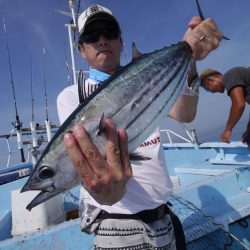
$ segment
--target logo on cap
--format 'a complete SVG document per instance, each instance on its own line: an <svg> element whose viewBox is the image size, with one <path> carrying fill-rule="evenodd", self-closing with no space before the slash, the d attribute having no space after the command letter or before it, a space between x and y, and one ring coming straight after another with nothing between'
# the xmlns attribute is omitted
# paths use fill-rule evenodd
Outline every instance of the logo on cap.
<svg viewBox="0 0 250 250"><path fill-rule="evenodd" d="M91 13L93 13L99 11L99 9L97 5L92 5L90 8Z"/></svg>
<svg viewBox="0 0 250 250"><path fill-rule="evenodd" d="M86 16L86 17L94 14L98 12L103 11L102 8L101 9L98 5L94 4L95 5L91 5L87 11Z"/></svg>

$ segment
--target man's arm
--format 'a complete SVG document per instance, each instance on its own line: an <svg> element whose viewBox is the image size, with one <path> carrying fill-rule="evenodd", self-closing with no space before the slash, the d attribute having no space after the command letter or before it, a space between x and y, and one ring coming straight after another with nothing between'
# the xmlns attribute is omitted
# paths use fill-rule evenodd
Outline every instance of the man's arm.
<svg viewBox="0 0 250 250"><path fill-rule="evenodd" d="M191 65L191 69L189 73L188 79L189 85L197 75L196 65L195 60L201 60L206 57L208 53L215 49L219 46L219 43L222 38L222 34L212 19L208 18L202 21L200 17L196 16L190 21L188 25L188 29L184 36L183 41L186 41L190 46L192 50L193 54L193 64ZM198 93L194 94L187 94L183 93L177 100L175 104L168 115L173 118L181 122L191 122L195 118L197 109L198 99ZM200 37L206 37L201 40Z"/></svg>
<svg viewBox="0 0 250 250"><path fill-rule="evenodd" d="M243 87L239 86L232 89L229 94L232 103L229 116L225 129L221 135L221 137L220 135L222 141L228 143L234 127L240 119L244 111L245 107L245 102L244 91Z"/></svg>

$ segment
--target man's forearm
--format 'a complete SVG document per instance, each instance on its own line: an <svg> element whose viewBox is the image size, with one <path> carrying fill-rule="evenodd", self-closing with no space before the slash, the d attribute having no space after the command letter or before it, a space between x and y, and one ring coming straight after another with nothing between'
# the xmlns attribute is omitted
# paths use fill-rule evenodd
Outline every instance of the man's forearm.
<svg viewBox="0 0 250 250"><path fill-rule="evenodd" d="M240 119L244 111L245 106L235 107L237 106L232 105L226 127L226 130L228 130L232 131L235 126Z"/></svg>
<svg viewBox="0 0 250 250"><path fill-rule="evenodd" d="M190 65L190 70L188 76L188 86L190 87L195 79L196 79L198 75L197 71L196 64L195 60L193 60L191 66Z"/></svg>

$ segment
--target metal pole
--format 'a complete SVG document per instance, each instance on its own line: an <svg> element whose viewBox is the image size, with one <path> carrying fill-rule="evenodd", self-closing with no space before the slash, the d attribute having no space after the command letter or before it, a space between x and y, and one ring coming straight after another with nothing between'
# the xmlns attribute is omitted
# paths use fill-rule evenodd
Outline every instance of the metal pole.
<svg viewBox="0 0 250 250"><path fill-rule="evenodd" d="M69 39L70 45L71 58L72 64L73 81L74 84L77 84L76 75L75 63L74 54L74 49L71 30L72 28L73 30L74 26L69 24L64 25L68 28Z"/></svg>

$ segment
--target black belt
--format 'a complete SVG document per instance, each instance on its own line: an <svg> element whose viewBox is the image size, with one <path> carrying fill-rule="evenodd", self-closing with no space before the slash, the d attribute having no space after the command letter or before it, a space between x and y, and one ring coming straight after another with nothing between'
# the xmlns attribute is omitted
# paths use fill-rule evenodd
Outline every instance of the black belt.
<svg viewBox="0 0 250 250"><path fill-rule="evenodd" d="M168 204L163 204L154 209L146 210L144 210L135 214L123 214L109 213L105 211L102 210L97 217L97 219L128 219L141 220L146 223L151 223L157 220L158 220L162 219L165 215L169 213L169 209L167 205Z"/></svg>

